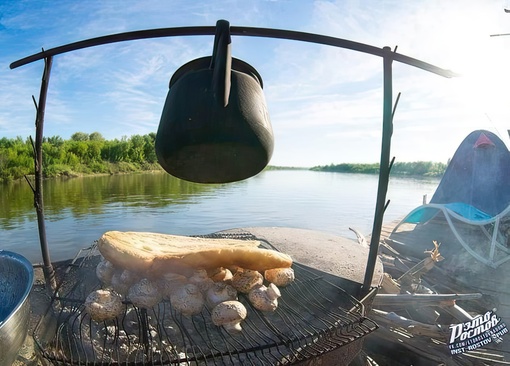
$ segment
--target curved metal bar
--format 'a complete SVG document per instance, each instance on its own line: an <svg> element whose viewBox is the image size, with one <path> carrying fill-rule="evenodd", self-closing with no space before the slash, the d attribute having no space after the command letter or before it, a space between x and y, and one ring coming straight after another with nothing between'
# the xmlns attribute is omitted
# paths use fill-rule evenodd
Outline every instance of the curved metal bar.
<svg viewBox="0 0 510 366"><path fill-rule="evenodd" d="M385 53L384 48L380 48L373 46L357 42L344 39L310 33L294 31L265 28L241 27L231 27L231 35L255 36L271 38L276 38L300 41L326 45L348 49L373 55L383 57ZM414 58L393 52L392 57L393 60L431 72L447 78L458 76L459 75L450 70L444 69Z"/></svg>
<svg viewBox="0 0 510 366"><path fill-rule="evenodd" d="M121 42L125 41L176 36L182 36L215 35L215 26L198 26L196 27L188 27L166 28L126 32L103 36L80 41L45 50L41 52L25 57L10 64L10 68L12 69L40 60L49 56L53 56L81 49L102 45Z"/></svg>
<svg viewBox="0 0 510 366"><path fill-rule="evenodd" d="M10 64L10 68L13 69L45 58L51 56L95 46L120 42L134 40L178 36L190 36L211 35L215 34L216 27L212 26L198 26L194 27L186 27L164 28L127 32L98 37L68 44L50 49L25 57ZM383 48L379 48L374 46L339 38L304 32L284 30L268 28L244 27L231 26L230 31L231 35L260 37L284 39L307 42L326 45L343 48L378 56L383 57L384 53ZM398 53L393 53L393 60L419 68L445 77L452 77L457 75L453 72L433 65Z"/></svg>

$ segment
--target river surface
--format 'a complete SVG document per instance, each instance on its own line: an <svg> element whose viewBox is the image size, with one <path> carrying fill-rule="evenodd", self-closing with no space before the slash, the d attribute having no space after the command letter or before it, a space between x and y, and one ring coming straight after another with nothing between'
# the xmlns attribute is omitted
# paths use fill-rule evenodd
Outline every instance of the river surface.
<svg viewBox="0 0 510 366"><path fill-rule="evenodd" d="M55 179L44 181L44 208L47 239L52 262L74 257L81 248L88 247L106 231L147 231L183 235L200 235L233 228L260 226L277 226L319 230L354 239L355 235L348 227L354 228L367 235L371 233L373 223L378 181L377 175L318 172L303 170L269 170L244 181L227 184L205 185L186 182L164 173L144 173L109 176L94 176L66 179ZM33 204L33 196L30 186L25 181L0 185L0 249L15 251L25 256L34 263L42 262L36 213ZM384 223L401 218L422 203L424 194L430 199L439 183L439 179L391 178L387 197L391 202L385 213Z"/></svg>

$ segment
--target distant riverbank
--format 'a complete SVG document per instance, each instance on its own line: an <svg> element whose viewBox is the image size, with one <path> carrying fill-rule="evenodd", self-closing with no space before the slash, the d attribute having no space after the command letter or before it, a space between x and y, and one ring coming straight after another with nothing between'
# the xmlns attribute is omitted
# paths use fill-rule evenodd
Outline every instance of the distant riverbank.
<svg viewBox="0 0 510 366"><path fill-rule="evenodd" d="M155 132L147 135L135 135L121 139L107 140L98 132L88 134L81 132L76 132L69 140L65 140L58 136L45 137L42 144L43 176L47 178L58 177L72 177L88 175L111 175L127 173L155 171L163 170L158 163L155 151ZM34 148L32 139L18 137L14 139L0 138L0 182L19 180L34 174ZM431 162L412 162L410 163L395 163L391 171L391 175L437 177L443 176L447 164ZM379 170L379 164L357 164L343 163L308 168L296 167L268 166L265 170L306 170L345 173L377 174Z"/></svg>
<svg viewBox="0 0 510 366"><path fill-rule="evenodd" d="M82 165L80 171L74 171L68 168L64 169L59 169L49 168L50 174L44 174L44 178L48 179L55 178L71 178L88 176L111 175L145 173L166 173L158 163L150 163L140 164L120 162L121 163L105 163L106 167L98 171L94 171ZM268 165L263 171L293 170L298 171L307 171L328 172L375 175L379 173L379 164L344 164L333 165L333 164L327 166L305 167L275 166ZM393 166L391 172L391 176L422 177L426 177L441 178L447 166L441 163L425 162L415 162L413 163L398 163ZM0 179L0 183L17 180L23 180L25 176L29 177L33 177L33 171L29 174L25 174L21 177L5 179Z"/></svg>
<svg viewBox="0 0 510 366"><path fill-rule="evenodd" d="M391 174L401 176L413 176L436 177L442 177L447 167L447 164L432 162L419 161L417 162L406 162L394 163L391 169ZM315 171L335 172L344 173L379 174L379 163L369 164L354 164L344 163L342 164L332 164L325 166L318 166L310 168L310 170Z"/></svg>

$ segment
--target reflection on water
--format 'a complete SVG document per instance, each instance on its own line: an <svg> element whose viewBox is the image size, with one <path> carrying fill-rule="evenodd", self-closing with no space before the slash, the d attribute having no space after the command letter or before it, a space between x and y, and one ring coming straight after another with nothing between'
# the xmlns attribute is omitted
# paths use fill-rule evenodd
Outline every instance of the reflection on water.
<svg viewBox="0 0 510 366"><path fill-rule="evenodd" d="M80 248L88 246L104 232L109 230L134 231L148 231L184 235L204 234L237 227L264 226L284 226L319 230L355 238L349 227L353 227L367 234L371 232L377 188L377 176L367 175L289 170L285 171L267 171L245 181L227 184L206 185L191 183L174 178L165 173L100 176L44 181L44 195L46 228L51 257L54 261L73 257ZM12 250L24 255L33 262L41 262L37 224L31 189L25 181L0 185L0 249ZM401 178L392 178L388 194L391 203L385 215L385 221L391 221L403 216L422 202L422 195L428 194L430 198L439 183L437 179L428 180Z"/></svg>

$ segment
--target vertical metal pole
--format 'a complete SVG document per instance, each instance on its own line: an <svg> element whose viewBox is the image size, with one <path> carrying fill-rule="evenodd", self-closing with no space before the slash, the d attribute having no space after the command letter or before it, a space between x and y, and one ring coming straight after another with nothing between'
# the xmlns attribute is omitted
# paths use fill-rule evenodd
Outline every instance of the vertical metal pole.
<svg viewBox="0 0 510 366"><path fill-rule="evenodd" d="M391 138L393 130L392 119L392 69L393 53L389 47L383 47L383 118L382 143L379 172L379 180L374 221L366 270L362 291L365 295L369 292L371 285L378 255L378 251L381 231L386 203L386 195L388 187L390 170L390 156Z"/></svg>
<svg viewBox="0 0 510 366"><path fill-rule="evenodd" d="M43 270L47 289L55 291L56 287L55 273L51 261L47 244L44 217L43 187L42 182L43 178L42 169L43 165L42 158L42 154L43 131L45 111L48 87L52 62L52 56L45 57L45 65L41 83L39 101L37 105L37 111L35 124L36 128L35 153L35 178L34 205L36 210L38 223L39 235L41 250L43 261Z"/></svg>

